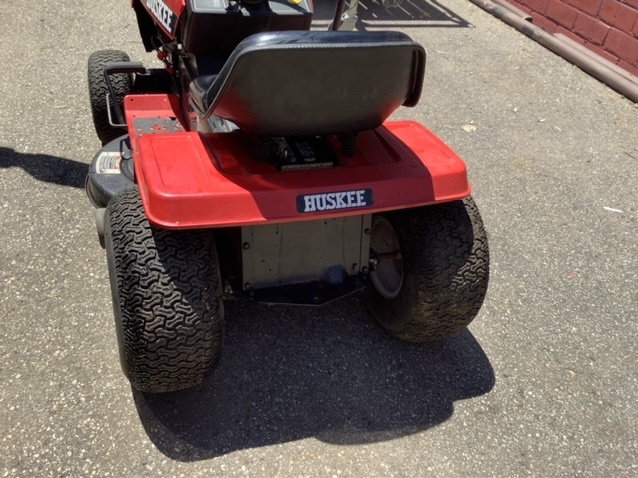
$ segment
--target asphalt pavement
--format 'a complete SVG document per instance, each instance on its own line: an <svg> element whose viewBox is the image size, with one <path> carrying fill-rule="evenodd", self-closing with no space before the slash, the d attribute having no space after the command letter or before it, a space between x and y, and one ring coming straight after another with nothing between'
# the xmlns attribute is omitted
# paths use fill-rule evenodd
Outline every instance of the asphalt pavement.
<svg viewBox="0 0 638 478"><path fill-rule="evenodd" d="M150 397L132 391L119 367L105 256L96 237L92 209L82 187L89 162L100 146L91 124L86 82L86 60L92 51L109 48L126 49L135 60L153 61L142 49L129 0L2 1L0 88L0 476L637 476L638 468L638 107L617 93L464 0L405 0L401 9L386 10L373 1L363 0L357 29L399 29L424 45L428 53L424 93L419 107L399 111L394 117L417 119L438 134L467 162L476 200L488 229L492 257L491 284L483 309L467 331L453 338L423 346L407 345L389 337L370 317L357 296L317 309L266 307L242 299L226 303L227 335L223 358L214 375L196 390ZM318 28L331 17L323 5L319 10Z"/></svg>

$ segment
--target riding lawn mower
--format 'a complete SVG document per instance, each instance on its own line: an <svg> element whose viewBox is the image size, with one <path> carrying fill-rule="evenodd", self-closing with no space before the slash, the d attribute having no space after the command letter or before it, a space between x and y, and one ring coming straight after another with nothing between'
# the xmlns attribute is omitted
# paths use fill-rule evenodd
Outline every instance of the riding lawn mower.
<svg viewBox="0 0 638 478"><path fill-rule="evenodd" d="M86 183L87 194L95 208L98 237L106 250L121 365L134 388L151 393L172 391L200 385L217 364L223 344L225 296L241 293L261 303L318 306L355 293L361 294L372 316L393 336L412 343L444 338L463 330L477 315L486 293L490 268L486 234L469 186L464 162L429 130L414 121L387 121L400 106L415 106L421 96L426 56L423 47L403 33L338 31L346 0L338 0L331 31L312 31L313 0L132 0L142 40L147 52L156 51L164 68L148 68L119 51L103 50L90 55L88 66L89 93L95 129L103 147L93 159Z"/></svg>

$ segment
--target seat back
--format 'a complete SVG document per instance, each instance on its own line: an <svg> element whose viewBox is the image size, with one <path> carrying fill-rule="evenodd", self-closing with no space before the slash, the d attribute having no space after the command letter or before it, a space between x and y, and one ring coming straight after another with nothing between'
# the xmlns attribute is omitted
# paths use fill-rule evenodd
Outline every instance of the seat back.
<svg viewBox="0 0 638 478"><path fill-rule="evenodd" d="M413 106L418 102L421 93L425 63L425 52L421 46L402 33L392 32L328 32L294 31L255 34L240 43L208 88L191 88L195 104L203 119L213 115L229 120L248 133L265 136L300 136L351 133L379 127L400 105Z"/></svg>

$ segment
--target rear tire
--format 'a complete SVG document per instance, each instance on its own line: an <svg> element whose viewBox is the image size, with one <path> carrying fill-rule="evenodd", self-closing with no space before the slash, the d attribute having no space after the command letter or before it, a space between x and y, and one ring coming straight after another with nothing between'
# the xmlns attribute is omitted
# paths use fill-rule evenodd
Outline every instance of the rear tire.
<svg viewBox="0 0 638 478"><path fill-rule="evenodd" d="M223 337L223 307L217 254L212 233L203 230L173 231L157 228L149 223L144 212L138 189L134 188L119 193L109 203L106 214L105 239L121 365L125 374L135 388L145 392L157 393L189 388L200 384L213 370L221 353Z"/></svg>
<svg viewBox="0 0 638 478"><path fill-rule="evenodd" d="M125 52L114 50L101 50L91 54L88 61L88 78L89 96L94 126L98 137L104 145L126 133L126 129L114 127L110 124L108 115L109 103L107 99L108 88L104 74L104 69L107 63L114 62L129 62L130 58ZM133 80L131 74L117 74L111 76L111 82L116 98L110 101L116 101L123 112L124 97L132 92ZM111 117L117 122L116 114L111 106Z"/></svg>
<svg viewBox="0 0 638 478"><path fill-rule="evenodd" d="M367 305L378 322L395 337L410 342L422 342L447 337L463 330L477 315L487 291L489 275L489 254L487 238L479 212L472 198L465 200L384 214L381 220L373 220L371 244L372 250L371 257L382 257L371 277L371 284L363 291ZM388 250L374 251L375 247Z"/></svg>

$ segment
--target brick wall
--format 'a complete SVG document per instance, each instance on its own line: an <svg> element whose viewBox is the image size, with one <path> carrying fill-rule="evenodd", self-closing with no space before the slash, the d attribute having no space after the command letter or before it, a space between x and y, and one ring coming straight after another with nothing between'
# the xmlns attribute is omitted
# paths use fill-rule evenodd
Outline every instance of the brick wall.
<svg viewBox="0 0 638 478"><path fill-rule="evenodd" d="M551 33L562 33L633 74L638 76L638 0L509 0L510 3L529 13L533 19L533 23Z"/></svg>

